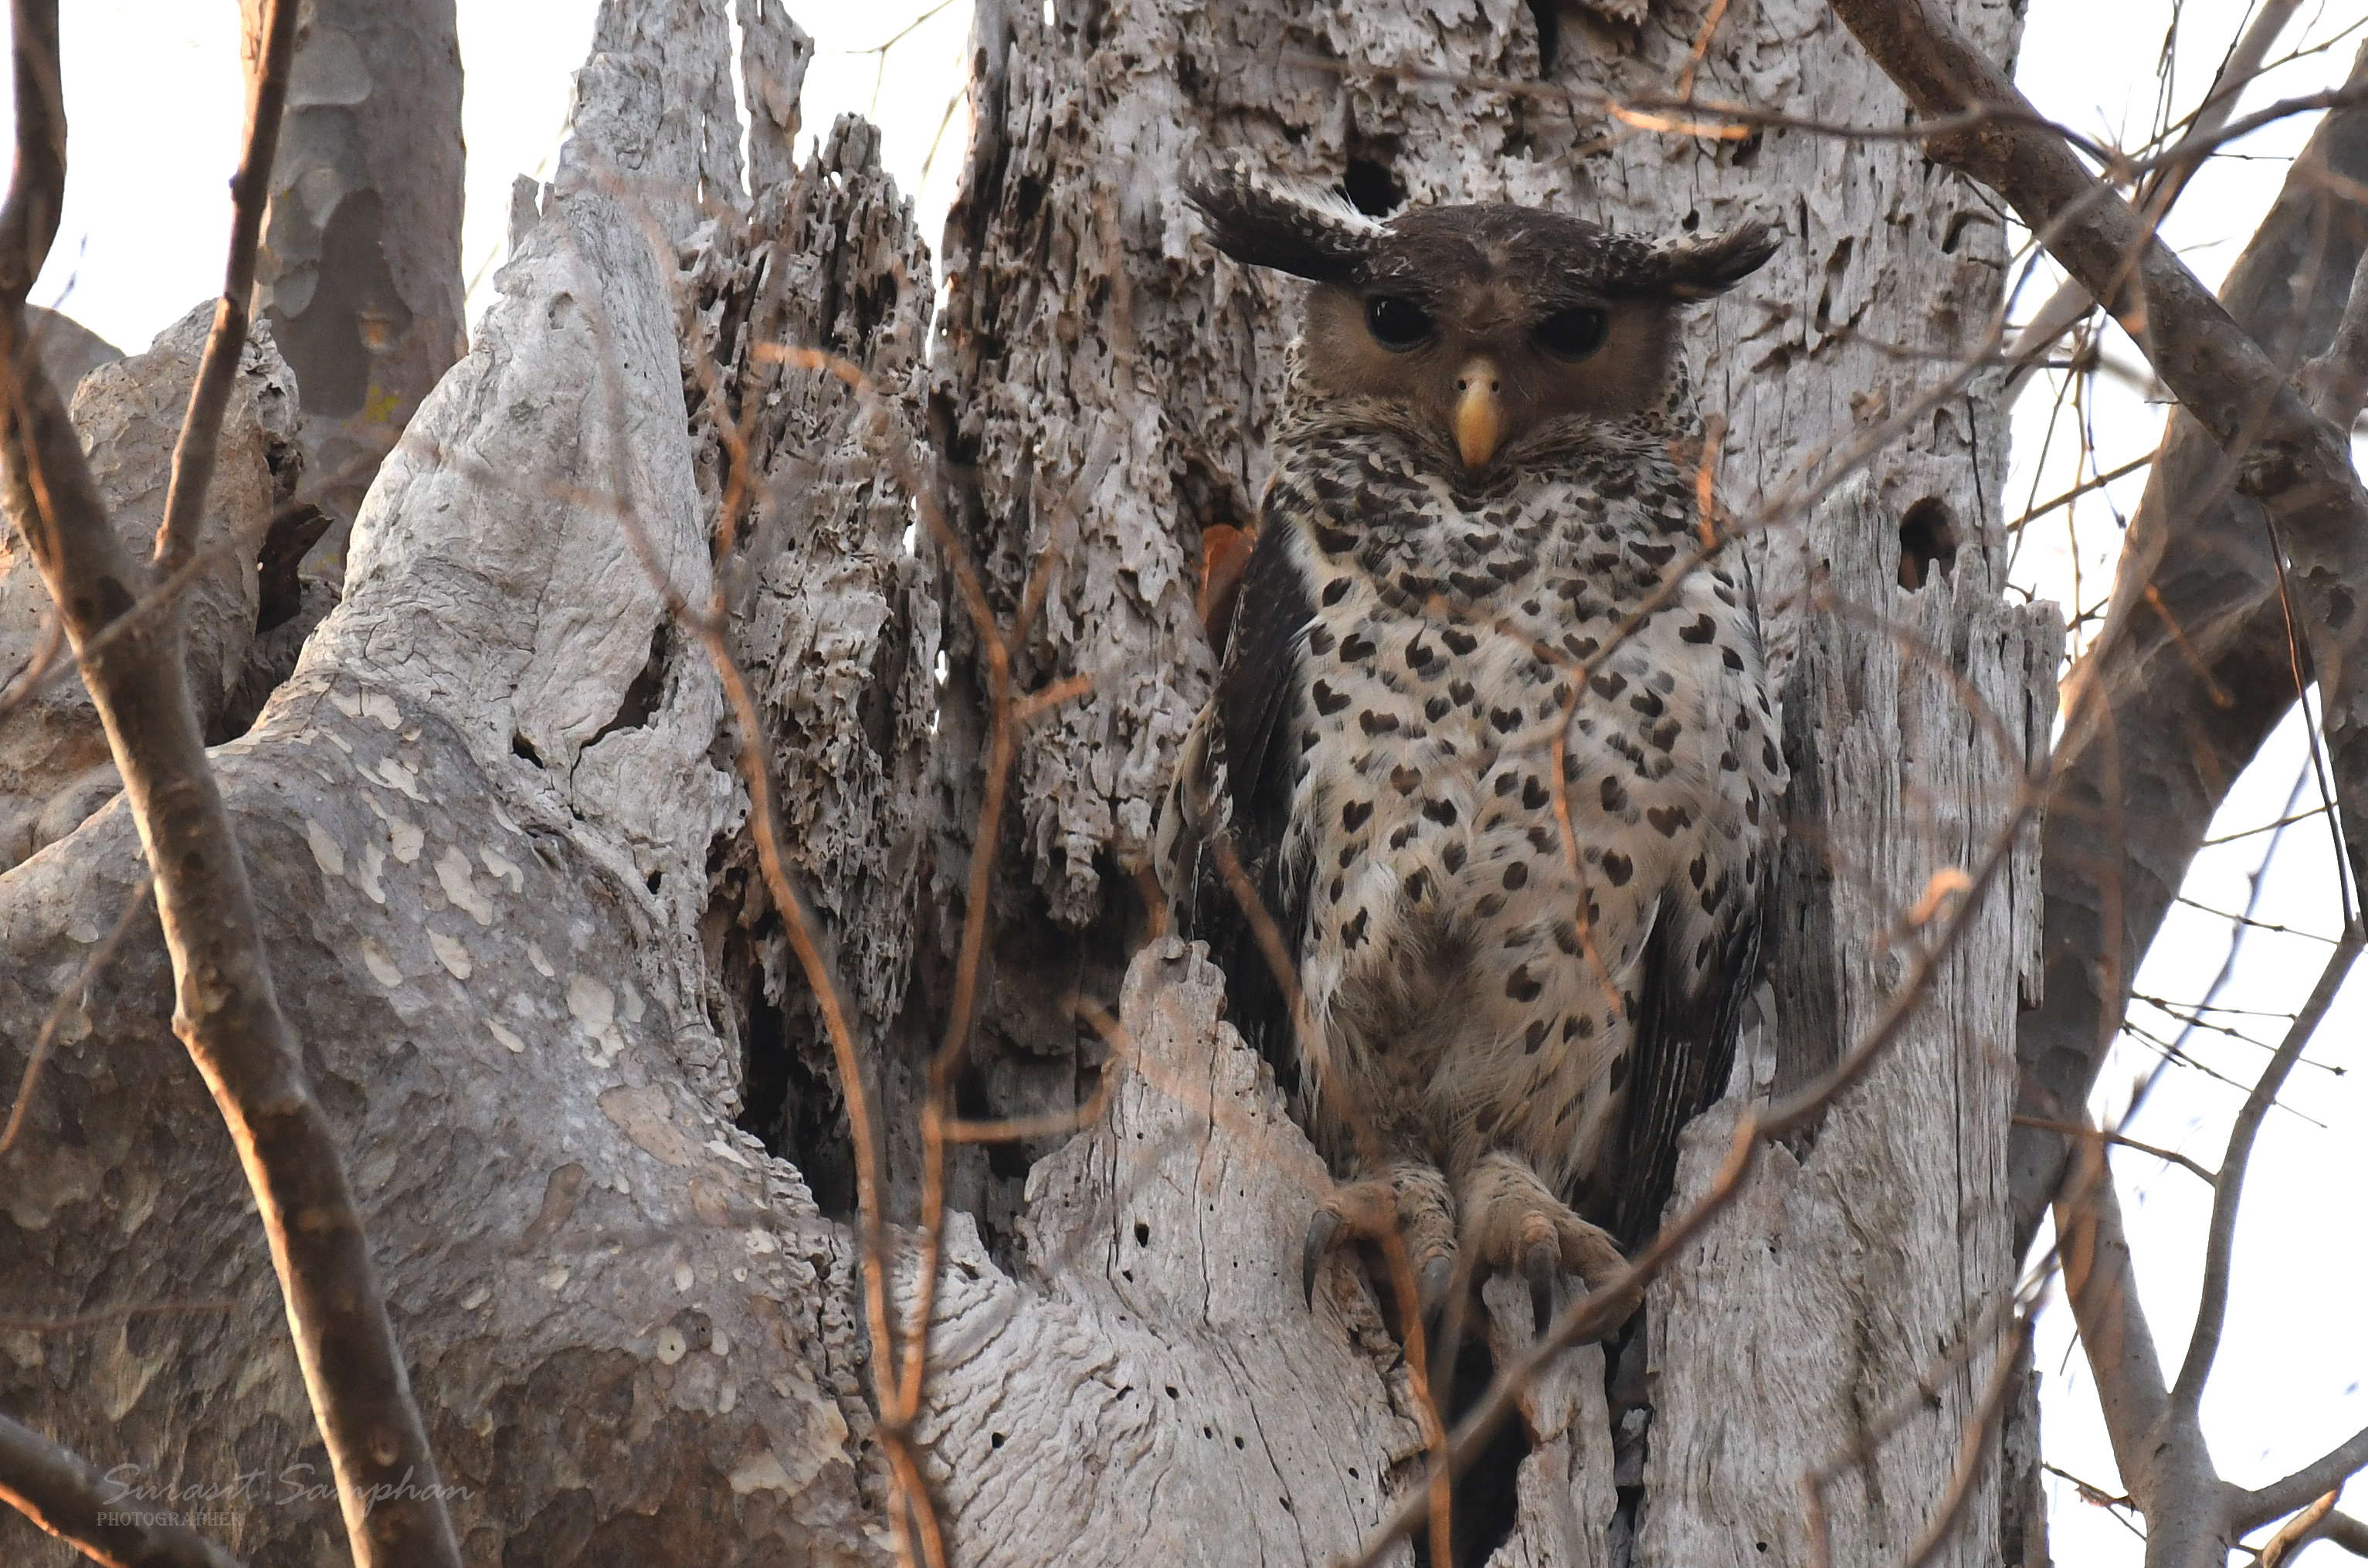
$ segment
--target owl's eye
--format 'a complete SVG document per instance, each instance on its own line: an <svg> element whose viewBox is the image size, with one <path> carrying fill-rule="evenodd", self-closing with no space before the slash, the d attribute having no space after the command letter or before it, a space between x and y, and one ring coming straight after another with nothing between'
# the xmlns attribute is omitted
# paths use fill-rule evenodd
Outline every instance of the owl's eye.
<svg viewBox="0 0 2368 1568"><path fill-rule="evenodd" d="M1398 353L1418 346L1432 334L1433 324L1429 313L1406 299L1377 295L1366 301L1366 317L1370 334L1383 347Z"/></svg>
<svg viewBox="0 0 2368 1568"><path fill-rule="evenodd" d="M1548 317L1535 329L1535 341L1548 352L1563 358L1578 359L1591 354L1602 346L1608 334L1608 317L1602 310L1590 307L1573 307Z"/></svg>

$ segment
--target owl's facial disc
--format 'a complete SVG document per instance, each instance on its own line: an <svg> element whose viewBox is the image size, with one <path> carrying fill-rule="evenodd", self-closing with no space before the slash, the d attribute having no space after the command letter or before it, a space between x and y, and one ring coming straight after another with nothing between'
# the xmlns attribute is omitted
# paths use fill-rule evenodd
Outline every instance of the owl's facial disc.
<svg viewBox="0 0 2368 1568"><path fill-rule="evenodd" d="M1379 422L1417 441L1441 472L1472 482L1538 453L1532 437L1556 427L1583 441L1584 419L1622 419L1653 405L1668 386L1676 307L1659 297L1628 298L1582 289L1553 277L1533 280L1488 255L1458 257L1430 276L1392 277L1379 284L1318 284L1310 293L1303 330L1302 373L1310 388L1354 417Z"/></svg>
<svg viewBox="0 0 2368 1568"><path fill-rule="evenodd" d="M1483 356L1467 361L1457 373L1453 432L1455 444L1468 473L1476 478L1486 470L1499 443L1503 429L1504 413L1500 370L1493 360Z"/></svg>

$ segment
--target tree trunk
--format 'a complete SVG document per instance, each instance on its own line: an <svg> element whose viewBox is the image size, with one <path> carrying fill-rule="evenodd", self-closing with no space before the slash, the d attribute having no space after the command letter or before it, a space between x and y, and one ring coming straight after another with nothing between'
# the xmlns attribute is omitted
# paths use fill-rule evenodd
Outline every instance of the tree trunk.
<svg viewBox="0 0 2368 1568"><path fill-rule="evenodd" d="M341 560L346 534L383 456L439 378L466 349L461 241L462 213L461 71L453 0L313 0L302 21L253 301L255 318L267 321L297 375L305 418L303 437L315 502L333 519L326 547ZM251 70L258 10L249 0L243 6Z"/></svg>
<svg viewBox="0 0 2368 1568"><path fill-rule="evenodd" d="M1087 1100L1108 1052L1067 1003L1117 998L1126 1047L1101 1116L1076 1136L960 1153L918 1437L958 1562L1326 1561L1354 1551L1419 1475L1425 1447L1403 1358L1355 1269L1302 1306L1297 1241L1325 1171L1222 1011L1222 978L1151 926L1137 884L1150 804L1211 669L1193 608L1203 530L1254 518L1295 290L1212 257L1175 194L1196 146L1240 146L1371 204L1512 198L1656 233L1769 216L1789 234L1780 259L1688 337L1706 408L1726 420L1722 491L1747 520L1776 503L1751 551L1783 681L1795 792L1770 979L1729 1098L1697 1126L1677 1203L1689 1203L1742 1105L1809 1078L1865 1031L1922 939L1900 920L1940 870L1977 861L2048 737L2057 637L2050 616L2000 604L2002 428L1975 387L1922 405L1998 307L2003 235L1988 208L1902 142L1662 138L1622 129L1585 93L1662 90L1683 64L1705 8L1657 7L1636 27L1587 10L1365 6L1308 22L1272 0L980 9L976 137L949 237L950 312L930 361L927 253L856 120L798 169L787 150L803 43L772 0L738 0L749 101L763 107L744 187L725 17L713 0L610 0L555 188L518 207L516 248L477 345L428 397L361 511L344 598L252 730L216 758L270 921L277 981L348 1157L472 1560L875 1562L890 1552L841 1090L753 856L723 685L643 569L700 608L719 587L783 797L790 851L871 1066L896 1211L916 1210L922 1067L949 1016L962 920L992 921L962 1115L1067 1111ZM2035 983L2036 843L2028 826L1921 1012L1814 1135L1778 1151L1650 1294L1647 1399L1614 1444L1599 1349L1571 1351L1524 1397L1504 1563L1805 1563L1798 1475L1866 1431L2010 1290L2003 1168L2017 1001ZM171 1036L165 955L144 916L103 983L74 991L20 1145L0 1164L0 1405L145 1486L247 1484L223 1535L256 1563L333 1555L336 1504L281 1479L319 1454L228 1141ZM0 877L0 1074L7 1076L136 881L141 851L120 807ZM1049 552L1043 612L1014 636L1018 691L1093 677L1025 728L985 907L963 892L990 720L983 638L941 554L906 549L926 438L943 468L955 530L1007 630ZM1725 17L1700 69L1702 94L1867 125L1897 125L1900 103L1821 7L1768 5ZM1992 1357L1979 1346L1828 1499L1838 1563L1895 1560L1945 1493ZM1896 416L1904 433L1830 494L1787 473L1799 455ZM1998 1561L2001 1480L1988 1465L1941 1562ZM871 392L764 352L785 340L838 355ZM1489 1330L1500 1362L1528 1340L1525 1303L1504 1299ZM1968 3L1960 21L2005 55L2011 11ZM897 1233L894 1299L912 1301L916 1250ZM0 1548L56 1562L12 1518Z"/></svg>

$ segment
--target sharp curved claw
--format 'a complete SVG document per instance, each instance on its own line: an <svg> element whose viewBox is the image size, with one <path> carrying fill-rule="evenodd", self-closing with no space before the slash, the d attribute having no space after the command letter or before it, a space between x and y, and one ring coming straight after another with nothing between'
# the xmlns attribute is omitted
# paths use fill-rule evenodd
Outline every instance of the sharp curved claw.
<svg viewBox="0 0 2368 1568"><path fill-rule="evenodd" d="M1552 1322L1554 1280L1559 1262L1558 1249L1550 1242L1541 1241L1531 1244L1524 1253L1524 1270L1530 1288L1535 1333L1542 1337Z"/></svg>
<svg viewBox="0 0 2368 1568"><path fill-rule="evenodd" d="M1317 1267L1341 1224L1340 1217L1330 1210L1318 1208L1311 1218L1305 1236L1303 1256L1303 1277L1304 1295L1307 1308L1312 1311Z"/></svg>

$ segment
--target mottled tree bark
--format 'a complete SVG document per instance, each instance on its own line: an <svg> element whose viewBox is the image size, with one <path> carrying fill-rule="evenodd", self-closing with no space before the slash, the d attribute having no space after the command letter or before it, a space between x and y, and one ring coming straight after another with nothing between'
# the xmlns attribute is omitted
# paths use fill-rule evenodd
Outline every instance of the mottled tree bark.
<svg viewBox="0 0 2368 1568"><path fill-rule="evenodd" d="M252 304L256 319L267 321L297 375L305 419L303 437L316 501L334 519L325 550L341 561L346 534L380 462L432 387L466 347L461 249L463 157L461 131L462 77L453 0L312 0L303 14ZM258 6L244 0L251 61Z"/></svg>

